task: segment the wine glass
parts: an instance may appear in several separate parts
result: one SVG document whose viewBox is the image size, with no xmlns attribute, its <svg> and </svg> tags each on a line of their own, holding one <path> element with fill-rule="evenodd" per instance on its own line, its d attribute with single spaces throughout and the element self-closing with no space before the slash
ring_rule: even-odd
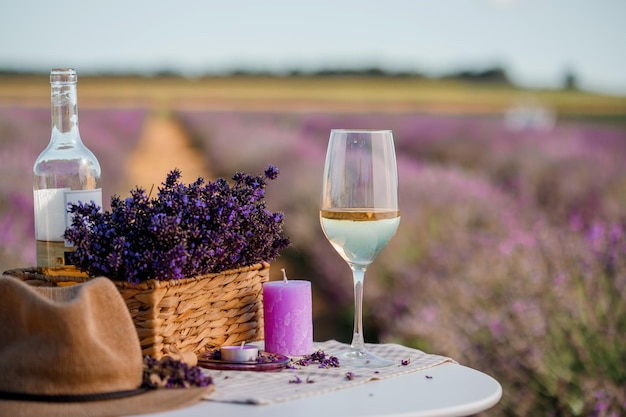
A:
<svg viewBox="0 0 626 417">
<path fill-rule="evenodd" d="M 333 129 L 330 135 L 325 164 L 322 192 L 320 219 L 323 232 L 334 248 L 348 264 L 353 273 L 355 312 L 353 337 L 350 349 L 340 357 L 340 362 L 348 366 L 363 367 L 379 367 L 391 365 L 392 361 L 377 356 L 366 350 L 364 342 L 362 320 L 363 285 L 366 269 L 386 246 L 397 230 L 400 220 L 400 213 L 398 205 L 398 180 L 396 159 L 392 131 L 388 130 L 351 130 Z"/>
</svg>

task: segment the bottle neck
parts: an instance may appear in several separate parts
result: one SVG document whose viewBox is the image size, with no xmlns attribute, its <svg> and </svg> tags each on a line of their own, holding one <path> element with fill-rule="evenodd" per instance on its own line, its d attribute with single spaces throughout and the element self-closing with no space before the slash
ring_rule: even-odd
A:
<svg viewBox="0 0 626 417">
<path fill-rule="evenodd" d="M 80 142 L 80 136 L 78 132 L 78 119 L 77 100 L 76 83 L 51 83 L 51 105 L 52 127 L 52 141 L 59 140 L 66 142 Z"/>
</svg>

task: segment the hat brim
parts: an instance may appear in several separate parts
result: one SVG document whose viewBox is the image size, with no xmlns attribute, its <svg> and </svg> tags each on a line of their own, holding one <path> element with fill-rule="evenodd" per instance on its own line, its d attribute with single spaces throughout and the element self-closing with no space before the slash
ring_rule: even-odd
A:
<svg viewBox="0 0 626 417">
<path fill-rule="evenodd" d="M 61 403 L 5 400 L 0 401 L 0 417 L 39 417 L 43 416 L 50 417 L 113 417 L 154 413 L 186 407 L 195 403 L 214 390 L 214 385 L 206 387 L 171 389 L 162 388 L 123 398 L 98 401 Z"/>
</svg>

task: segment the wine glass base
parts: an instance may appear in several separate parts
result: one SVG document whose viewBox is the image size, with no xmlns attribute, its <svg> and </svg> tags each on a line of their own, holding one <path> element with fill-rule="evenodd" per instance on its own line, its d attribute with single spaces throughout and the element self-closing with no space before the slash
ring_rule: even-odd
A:
<svg viewBox="0 0 626 417">
<path fill-rule="evenodd" d="M 359 368 L 378 368 L 390 366 L 394 363 L 393 361 L 380 357 L 370 352 L 366 351 L 351 350 L 340 354 L 338 358 L 341 366 Z"/>
</svg>

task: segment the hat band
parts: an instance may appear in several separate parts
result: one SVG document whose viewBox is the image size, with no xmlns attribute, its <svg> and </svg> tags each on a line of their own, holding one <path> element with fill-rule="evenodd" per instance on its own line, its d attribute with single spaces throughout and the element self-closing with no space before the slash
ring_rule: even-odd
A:
<svg viewBox="0 0 626 417">
<path fill-rule="evenodd" d="M 123 398 L 143 393 L 151 389 L 149 388 L 143 387 L 137 389 L 111 392 L 105 393 L 79 394 L 74 395 L 62 394 L 35 394 L 15 392 L 5 391 L 0 391 L 0 400 L 26 401 L 41 402 L 68 403 L 98 401 Z"/>
</svg>

